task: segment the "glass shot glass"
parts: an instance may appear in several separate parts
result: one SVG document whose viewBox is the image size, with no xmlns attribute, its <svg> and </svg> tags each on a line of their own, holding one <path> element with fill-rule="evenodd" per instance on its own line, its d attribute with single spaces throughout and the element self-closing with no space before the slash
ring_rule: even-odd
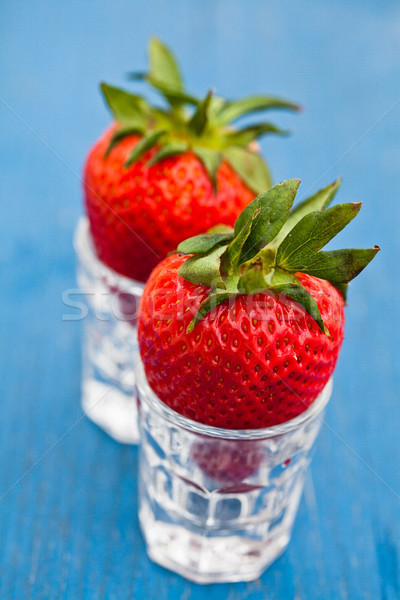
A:
<svg viewBox="0 0 400 600">
<path fill-rule="evenodd" d="M 265 429 L 241 430 L 221 429 L 200 424 L 178 414 L 163 403 L 150 388 L 145 375 L 142 363 L 138 362 L 135 368 L 141 441 L 139 460 L 139 520 L 149 556 L 155 562 L 197 583 L 248 581 L 255 579 L 284 551 L 289 542 L 315 440 L 320 428 L 324 410 L 332 391 L 331 380 L 309 409 L 291 421 Z"/>
<path fill-rule="evenodd" d="M 134 364 L 139 356 L 137 338 L 137 311 L 144 284 L 130 279 L 115 272 L 98 259 L 92 243 L 88 219 L 83 216 L 77 224 L 74 242 L 77 258 L 77 279 L 80 290 L 79 297 L 83 322 L 82 363 L 82 408 L 87 416 L 116 440 L 123 443 L 137 443 L 139 436 L 137 422 L 137 404 L 135 390 Z"/>
</svg>

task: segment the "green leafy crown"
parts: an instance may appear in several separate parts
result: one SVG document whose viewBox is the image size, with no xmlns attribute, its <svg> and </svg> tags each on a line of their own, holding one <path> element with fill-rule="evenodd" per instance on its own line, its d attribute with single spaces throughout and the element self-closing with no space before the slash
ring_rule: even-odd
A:
<svg viewBox="0 0 400 600">
<path fill-rule="evenodd" d="M 251 143 L 266 134 L 285 135 L 289 133 L 268 122 L 261 122 L 238 128 L 231 124 L 245 115 L 269 109 L 281 109 L 298 110 L 299 106 L 283 99 L 264 95 L 246 97 L 232 102 L 209 93 L 202 100 L 186 92 L 178 65 L 172 53 L 160 40 L 152 38 L 149 45 L 149 73 L 130 73 L 130 78 L 134 80 L 144 80 L 164 97 L 163 107 L 153 106 L 142 96 L 102 83 L 101 88 L 105 100 L 118 124 L 112 138 L 106 154 L 125 137 L 134 134 L 140 134 L 142 138 L 129 155 L 126 166 L 133 164 L 147 151 L 157 144 L 158 151 L 149 164 L 154 164 L 168 156 L 180 154 L 190 149 L 204 165 L 215 187 L 217 171 L 222 160 L 227 160 L 246 185 L 256 193 L 270 187 L 271 180 L 268 168 L 259 154 L 251 149 Z"/>
<path fill-rule="evenodd" d="M 190 332 L 204 316 L 219 304 L 239 294 L 252 294 L 267 290 L 283 294 L 299 303 L 315 320 L 323 332 L 329 335 L 315 301 L 296 276 L 297 273 L 305 273 L 330 281 L 345 297 L 348 283 L 361 272 L 380 250 L 379 246 L 369 249 L 347 249 L 323 251 L 323 247 L 355 217 L 361 208 L 361 203 L 340 204 L 328 208 L 340 185 L 338 180 L 292 207 L 300 182 L 297 178 L 283 182 L 262 193 L 251 202 L 237 218 L 234 229 L 224 226 L 219 226 L 208 233 L 190 238 L 180 244 L 176 251 L 191 255 L 179 268 L 179 275 L 192 283 L 211 287 L 208 296 L 202 303 L 188 328 Z"/>
</svg>

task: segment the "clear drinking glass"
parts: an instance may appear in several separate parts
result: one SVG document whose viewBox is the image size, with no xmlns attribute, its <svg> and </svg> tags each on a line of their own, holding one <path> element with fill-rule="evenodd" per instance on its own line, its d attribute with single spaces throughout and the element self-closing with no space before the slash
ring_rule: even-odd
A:
<svg viewBox="0 0 400 600">
<path fill-rule="evenodd" d="M 199 424 L 176 413 L 161 402 L 148 385 L 142 364 L 138 362 L 135 369 L 138 398 L 141 441 L 139 472 L 139 519 L 150 559 L 198 583 L 248 581 L 257 578 L 285 549 L 289 541 L 314 443 L 320 427 L 324 409 L 331 395 L 332 385 L 331 381 L 308 410 L 289 422 L 265 429 L 243 430 L 222 429 Z"/>
<path fill-rule="evenodd" d="M 99 260 L 93 247 L 88 220 L 82 216 L 77 226 L 74 243 L 77 256 L 77 279 L 80 290 L 80 295 L 86 309 L 83 313 L 82 378 L 82 407 L 88 417 L 119 442 L 138 443 L 137 410 L 136 396 L 134 392 L 134 364 L 138 356 L 137 329 L 137 310 L 144 284 L 119 275 Z"/>
</svg>

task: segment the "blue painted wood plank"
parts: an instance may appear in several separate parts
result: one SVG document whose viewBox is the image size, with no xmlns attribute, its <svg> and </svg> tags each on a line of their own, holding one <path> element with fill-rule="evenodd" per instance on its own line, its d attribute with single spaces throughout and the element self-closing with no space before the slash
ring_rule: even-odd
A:
<svg viewBox="0 0 400 600">
<path fill-rule="evenodd" d="M 398 49 L 400 15 L 396 1 L 353 0 L 303 1 L 192 0 L 129 2 L 124 0 L 57 3 L 41 0 L 32 3 L 4 0 L 0 6 L 1 138 L 0 185 L 2 200 L 0 248 L 0 372 L 3 392 L 0 428 L 0 599 L 164 600 L 267 599 L 274 600 L 399 599 L 400 477 L 398 424 L 400 420 L 398 350 L 400 327 L 397 310 L 400 287 L 398 275 L 400 204 L 397 191 L 400 154 L 400 63 Z M 83 418 L 79 405 L 80 323 L 63 321 L 62 291 L 75 286 L 72 232 L 81 210 L 80 172 L 86 151 L 109 121 L 96 88 L 101 79 L 121 84 L 123 72 L 145 65 L 144 49 L 150 34 L 158 33 L 180 53 L 189 88 L 202 93 L 211 86 L 232 97 L 251 91 L 278 93 L 299 101 L 307 108 L 301 116 L 280 115 L 281 125 L 296 129 L 292 140 L 266 139 L 262 145 L 277 180 L 301 176 L 303 194 L 343 174 L 341 201 L 364 201 L 358 224 L 342 234 L 343 246 L 380 243 L 384 251 L 351 288 L 347 317 L 347 336 L 337 370 L 333 400 L 329 406 L 289 549 L 259 580 L 246 584 L 197 586 L 151 563 L 146 556 L 137 521 L 137 450 L 117 444 Z"/>
</svg>

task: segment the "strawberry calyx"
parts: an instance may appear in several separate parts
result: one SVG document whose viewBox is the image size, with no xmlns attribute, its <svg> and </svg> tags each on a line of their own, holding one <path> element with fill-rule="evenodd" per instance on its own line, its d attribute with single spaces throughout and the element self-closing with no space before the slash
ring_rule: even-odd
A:
<svg viewBox="0 0 400 600">
<path fill-rule="evenodd" d="M 130 73 L 130 79 L 145 81 L 162 96 L 165 106 L 154 106 L 143 97 L 104 83 L 101 84 L 102 94 L 117 123 L 117 127 L 111 139 L 106 155 L 127 136 L 138 134 L 142 137 L 128 157 L 125 166 L 128 167 L 141 158 L 147 151 L 156 146 L 158 151 L 148 164 L 153 165 L 167 157 L 192 151 L 203 164 L 216 190 L 217 182 L 216 174 L 222 161 L 226 160 L 237 173 L 247 187 L 257 193 L 270 187 L 271 179 L 268 167 L 258 152 L 252 151 L 252 142 L 267 134 L 288 135 L 286 131 L 269 122 L 255 123 L 239 128 L 231 124 L 242 117 L 253 113 L 271 109 L 299 110 L 299 105 L 277 97 L 260 95 L 229 101 L 209 91 L 203 100 L 193 96 L 185 90 L 178 63 L 169 48 L 154 37 L 149 44 L 149 73 Z"/>
<path fill-rule="evenodd" d="M 291 179 L 274 186 L 256 197 L 243 211 L 236 220 L 234 228 L 214 229 L 206 234 L 190 238 L 179 245 L 177 251 L 191 256 L 180 266 L 178 273 L 181 277 L 196 285 L 209 286 L 210 290 L 188 327 L 188 331 L 192 331 L 199 321 L 219 304 L 239 294 L 254 294 L 270 290 L 278 294 L 283 294 L 300 304 L 314 319 L 322 331 L 329 336 L 329 332 L 323 322 L 320 311 L 315 300 L 302 284 L 296 274 L 305 273 L 329 281 L 345 296 L 348 283 L 360 273 L 381 249 L 377 246 L 369 249 L 346 249 L 323 251 L 324 246 L 344 228 L 358 213 L 362 202 L 341 204 L 328 208 L 340 185 L 340 179 L 292 207 L 300 183 L 299 179 Z"/>
</svg>

